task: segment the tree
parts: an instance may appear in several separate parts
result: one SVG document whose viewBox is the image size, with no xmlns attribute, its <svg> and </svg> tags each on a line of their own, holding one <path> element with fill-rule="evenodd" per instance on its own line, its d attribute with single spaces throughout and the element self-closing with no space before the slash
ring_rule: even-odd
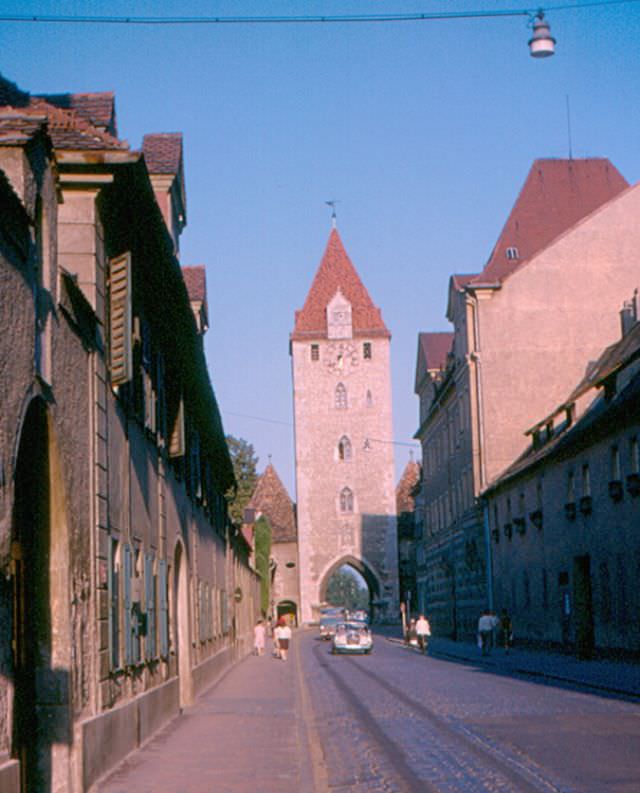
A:
<svg viewBox="0 0 640 793">
<path fill-rule="evenodd" d="M 229 502 L 229 515 L 234 525 L 239 526 L 243 523 L 244 510 L 252 495 L 257 481 L 257 470 L 258 458 L 255 454 L 252 444 L 243 439 L 228 435 L 226 439 L 232 462 L 237 485 L 236 491 L 227 493 L 227 498 Z"/>
<path fill-rule="evenodd" d="M 342 606 L 347 609 L 354 610 L 362 609 L 367 610 L 370 606 L 368 589 L 361 586 L 352 574 L 341 568 L 332 575 L 328 583 L 326 591 L 326 601 L 333 606 Z"/>
<path fill-rule="evenodd" d="M 254 540 L 255 562 L 256 570 L 260 576 L 261 610 L 265 615 L 269 612 L 270 600 L 270 586 L 271 582 L 270 565 L 271 533 L 271 527 L 269 521 L 265 516 L 261 515 L 255 523 L 254 532 Z"/>
</svg>

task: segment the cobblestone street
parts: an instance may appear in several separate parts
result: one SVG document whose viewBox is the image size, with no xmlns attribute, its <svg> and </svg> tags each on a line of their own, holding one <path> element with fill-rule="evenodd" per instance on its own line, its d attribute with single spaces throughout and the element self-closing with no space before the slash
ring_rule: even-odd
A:
<svg viewBox="0 0 640 793">
<path fill-rule="evenodd" d="M 639 674 L 637 668 L 597 662 L 583 665 L 561 656 L 538 655 L 539 665 L 546 661 L 546 682 L 539 676 L 526 679 L 507 669 L 508 665 L 532 664 L 537 655 L 516 651 L 506 660 L 499 650 L 481 667 L 475 658 L 425 657 L 379 635 L 371 657 L 334 657 L 328 644 L 318 640 L 314 631 L 298 631 L 292 656 L 286 664 L 267 657 L 249 657 L 224 677 L 221 682 L 101 786 L 101 793 L 184 791 L 188 793 L 268 793 L 377 792 L 475 793 L 479 791 L 522 793 L 635 793 L 640 775 L 640 710 L 637 704 L 609 694 L 577 691 L 574 683 L 551 680 L 551 667 L 570 670 L 575 679 L 584 668 L 582 687 L 590 681 L 604 690 L 607 678 L 632 694 Z M 436 653 L 451 649 L 442 644 Z M 454 646 L 461 657 L 464 646 Z"/>
</svg>

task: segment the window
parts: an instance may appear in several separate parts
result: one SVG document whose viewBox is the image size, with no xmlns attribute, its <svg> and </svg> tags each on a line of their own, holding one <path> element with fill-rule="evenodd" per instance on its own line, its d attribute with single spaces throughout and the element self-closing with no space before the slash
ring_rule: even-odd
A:
<svg viewBox="0 0 640 793">
<path fill-rule="evenodd" d="M 519 259 L 519 252 L 518 248 L 514 246 L 511 246 L 506 248 L 506 258 L 509 260 L 515 260 Z"/>
<path fill-rule="evenodd" d="M 590 478 L 589 464 L 584 464 L 582 467 L 582 496 L 587 497 L 591 495 Z"/>
<path fill-rule="evenodd" d="M 610 481 L 619 481 L 621 478 L 620 455 L 619 448 L 616 444 L 610 448 Z"/>
<path fill-rule="evenodd" d="M 369 390 L 367 390 L 366 395 L 366 403 L 367 407 L 371 407 L 373 404 L 372 392 Z"/>
<path fill-rule="evenodd" d="M 108 562 L 108 585 L 109 607 L 109 629 L 110 661 L 112 669 L 118 669 L 120 665 L 120 597 L 119 593 L 120 575 L 120 562 L 118 550 L 118 541 L 110 538 L 108 548 L 109 555 Z"/>
<path fill-rule="evenodd" d="M 351 459 L 352 455 L 352 446 L 350 441 L 348 437 L 344 436 L 340 439 L 338 446 L 338 454 L 339 460 L 345 461 Z"/>
<path fill-rule="evenodd" d="M 373 359 L 372 358 L 372 347 L 371 342 L 364 342 L 363 345 L 363 358 L 367 360 Z"/>
<path fill-rule="evenodd" d="M 632 473 L 636 474 L 640 472 L 640 466 L 639 451 L 638 440 L 635 435 L 630 441 L 630 447 L 631 469 Z"/>
<path fill-rule="evenodd" d="M 340 512 L 353 512 L 353 493 L 348 487 L 344 487 L 340 494 Z"/>
<path fill-rule="evenodd" d="M 335 394 L 335 407 L 338 409 L 347 409 L 347 393 L 346 388 L 343 383 L 339 383 L 336 387 Z"/>
<path fill-rule="evenodd" d="M 319 359 L 319 345 L 317 344 L 312 344 L 310 348 L 310 357 L 312 361 L 318 361 Z"/>
<path fill-rule="evenodd" d="M 158 561 L 158 594 L 159 616 L 159 625 L 160 655 L 164 657 L 168 656 L 169 648 L 168 613 L 167 567 L 167 561 L 163 559 Z"/>
</svg>

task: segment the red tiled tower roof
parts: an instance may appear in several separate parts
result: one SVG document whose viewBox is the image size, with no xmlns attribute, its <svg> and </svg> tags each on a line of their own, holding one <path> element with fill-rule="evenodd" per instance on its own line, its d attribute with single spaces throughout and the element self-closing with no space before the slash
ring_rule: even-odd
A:
<svg viewBox="0 0 640 793">
<path fill-rule="evenodd" d="M 327 336 L 327 325 L 326 308 L 339 289 L 344 297 L 350 302 L 352 311 L 352 326 L 354 335 L 391 336 L 382 319 L 381 310 L 375 307 L 344 247 L 337 230 L 333 229 L 330 235 L 325 252 L 315 276 L 303 307 L 300 311 L 296 311 L 294 331 L 291 335 L 292 340 Z"/>
<path fill-rule="evenodd" d="M 293 542 L 297 541 L 297 534 L 293 504 L 273 465 L 269 463 L 260 477 L 247 507 L 261 513 L 268 519 L 272 533 L 272 543 Z"/>
<path fill-rule="evenodd" d="M 588 158 L 584 159 L 539 159 L 535 160 L 498 240 L 484 269 L 471 283 L 494 283 L 500 281 L 549 244 L 557 237 L 628 187 L 628 183 L 607 158 Z M 508 249 L 514 249 L 517 257 L 507 258 Z"/>
</svg>

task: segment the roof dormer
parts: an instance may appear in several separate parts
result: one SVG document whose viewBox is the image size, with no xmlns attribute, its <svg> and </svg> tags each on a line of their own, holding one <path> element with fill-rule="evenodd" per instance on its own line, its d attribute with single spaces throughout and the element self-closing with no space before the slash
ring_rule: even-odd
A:
<svg viewBox="0 0 640 793">
<path fill-rule="evenodd" d="M 337 339 L 352 338 L 353 334 L 352 329 L 352 311 L 351 304 L 343 294 L 339 288 L 336 293 L 327 306 L 327 331 L 329 339 Z"/>
</svg>

